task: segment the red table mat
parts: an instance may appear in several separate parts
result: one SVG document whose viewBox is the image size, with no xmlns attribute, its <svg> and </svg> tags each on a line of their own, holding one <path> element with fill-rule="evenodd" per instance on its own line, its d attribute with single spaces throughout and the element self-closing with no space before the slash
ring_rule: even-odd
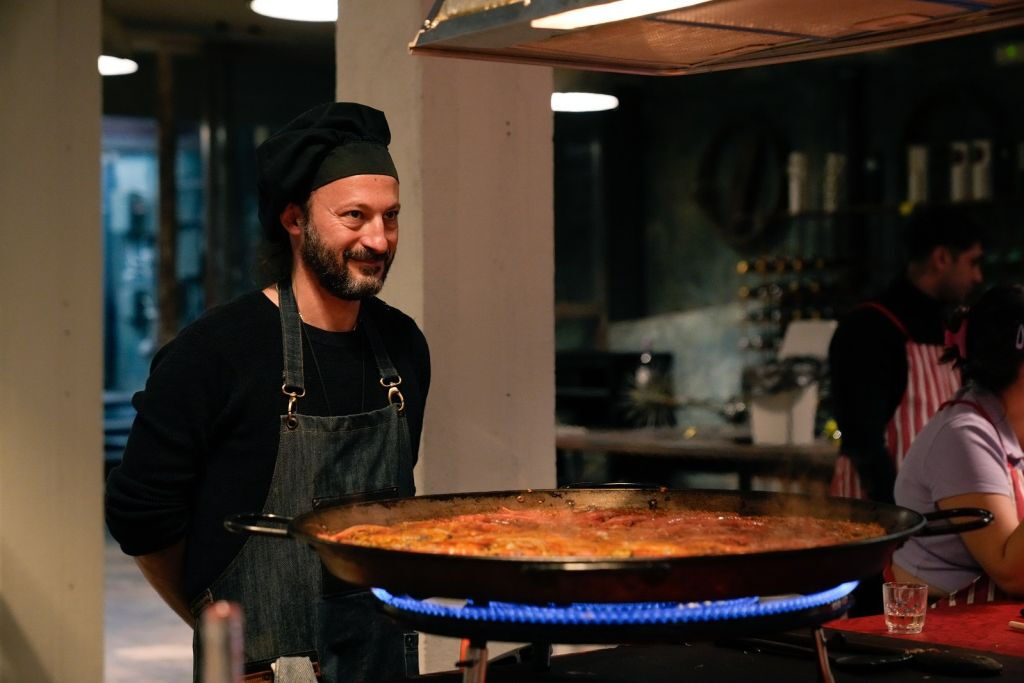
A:
<svg viewBox="0 0 1024 683">
<path fill-rule="evenodd" d="M 1024 657 L 1024 631 L 1010 630 L 1008 621 L 1024 622 L 1021 612 L 1024 602 L 1015 602 L 988 603 L 952 609 L 928 610 L 923 631 L 913 635 L 888 633 L 883 615 L 834 620 L 825 624 L 826 628 L 894 638 L 908 641 L 908 647 L 932 645 L 936 644 Z"/>
</svg>

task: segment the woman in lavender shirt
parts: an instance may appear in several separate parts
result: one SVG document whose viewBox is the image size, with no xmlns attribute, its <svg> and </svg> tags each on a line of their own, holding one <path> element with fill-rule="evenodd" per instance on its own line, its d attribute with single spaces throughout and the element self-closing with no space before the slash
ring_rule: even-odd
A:
<svg viewBox="0 0 1024 683">
<path fill-rule="evenodd" d="M 989 290 L 968 312 L 965 335 L 949 355 L 963 372 L 964 388 L 931 419 L 914 441 L 895 483 L 895 503 L 923 513 L 941 509 L 972 507 L 988 509 L 994 513 L 994 521 L 985 528 L 963 534 L 912 538 L 893 554 L 892 578 L 928 584 L 931 596 L 947 607 L 1024 595 L 1024 457 L 1021 446 L 1024 428 L 1024 287 L 1002 286 Z"/>
</svg>

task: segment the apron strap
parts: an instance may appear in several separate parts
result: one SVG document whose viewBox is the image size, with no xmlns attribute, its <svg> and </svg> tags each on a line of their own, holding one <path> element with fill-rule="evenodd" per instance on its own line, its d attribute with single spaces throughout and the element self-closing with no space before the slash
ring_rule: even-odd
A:
<svg viewBox="0 0 1024 683">
<path fill-rule="evenodd" d="M 289 398 L 288 409 L 289 416 L 295 415 L 295 401 L 305 395 L 301 329 L 301 320 L 290 282 L 286 279 L 277 283 L 282 331 L 284 362 L 282 385 L 282 392 Z M 398 387 L 402 380 L 387 352 L 381 337 L 370 316 L 364 314 L 364 307 L 361 308 L 356 327 L 363 329 L 374 355 L 380 378 L 380 383 L 387 391 L 388 402 L 396 407 L 400 414 L 404 411 L 405 404 L 404 397 Z"/>
<path fill-rule="evenodd" d="M 888 308 L 877 302 L 869 301 L 856 306 L 854 310 L 863 309 L 873 309 L 879 312 L 887 318 L 902 334 L 907 339 L 911 338 L 909 331 L 902 321 Z"/>
<path fill-rule="evenodd" d="M 380 383 L 387 391 L 388 402 L 395 406 L 400 415 L 404 411 L 405 404 L 404 397 L 398 387 L 401 383 L 402 379 L 393 364 L 387 352 L 382 339 L 376 327 L 369 315 L 364 315 L 361 307 L 359 319 L 359 327 L 363 329 L 373 351 L 380 378 Z"/>
<path fill-rule="evenodd" d="M 294 416 L 296 399 L 305 395 L 301 331 L 301 320 L 289 279 L 283 279 L 277 283 L 283 346 L 283 361 L 282 392 L 289 397 L 288 414 Z"/>
<path fill-rule="evenodd" d="M 1011 467 L 1008 461 L 1008 466 L 1013 489 L 1018 518 L 1018 522 L 1024 522 L 1024 475 L 1018 467 Z"/>
<path fill-rule="evenodd" d="M 289 280 L 283 280 L 276 285 L 279 295 L 284 355 L 284 365 L 283 380 L 286 387 L 298 390 L 300 397 L 304 390 L 303 358 L 301 336 L 301 319 Z M 388 386 L 400 384 L 401 378 L 384 346 L 381 336 L 371 318 L 360 311 L 358 326 L 364 330 L 371 346 L 382 384 Z"/>
</svg>

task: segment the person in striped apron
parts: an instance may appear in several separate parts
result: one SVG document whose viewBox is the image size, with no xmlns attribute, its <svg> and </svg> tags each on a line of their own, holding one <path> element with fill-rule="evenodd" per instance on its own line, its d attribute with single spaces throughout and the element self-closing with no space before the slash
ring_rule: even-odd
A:
<svg viewBox="0 0 1024 683">
<path fill-rule="evenodd" d="M 887 579 L 927 583 L 936 610 L 1024 595 L 1024 452 L 1020 446 L 1024 433 L 1024 286 L 998 286 L 985 293 L 968 314 L 963 348 L 953 354 L 964 375 L 965 387 L 946 403 L 916 438 L 898 474 L 895 487 L 895 503 L 922 512 L 967 507 L 989 509 L 995 520 L 983 529 L 958 535 L 914 537 L 895 552 Z"/>
<path fill-rule="evenodd" d="M 831 495 L 892 502 L 895 475 L 915 436 L 944 401 L 954 394 L 960 383 L 955 369 L 939 362 L 944 347 L 945 321 L 949 309 L 964 302 L 981 281 L 982 246 L 978 229 L 965 214 L 952 208 L 914 211 L 905 234 L 909 261 L 905 271 L 879 297 L 860 305 L 842 319 L 830 343 L 829 364 L 833 405 L 842 440 L 830 488 Z"/>
<path fill-rule="evenodd" d="M 944 401 L 953 395 L 960 383 L 957 371 L 939 362 L 945 345 L 945 321 L 948 311 L 961 304 L 981 281 L 982 244 L 979 230 L 963 212 L 949 206 L 941 211 L 920 209 L 913 213 L 904 234 L 908 263 L 903 273 L 875 299 L 857 307 L 841 320 L 830 344 L 829 363 L 833 409 L 842 437 L 830 488 L 831 495 L 892 502 L 895 477 L 914 437 Z M 851 617 L 882 612 L 881 574 L 863 580 L 855 593 Z"/>
</svg>

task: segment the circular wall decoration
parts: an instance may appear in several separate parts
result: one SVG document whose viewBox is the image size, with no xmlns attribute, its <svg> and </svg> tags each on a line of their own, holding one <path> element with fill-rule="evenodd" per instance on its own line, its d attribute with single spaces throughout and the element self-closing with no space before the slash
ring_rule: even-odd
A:
<svg viewBox="0 0 1024 683">
<path fill-rule="evenodd" d="M 767 124 L 747 121 L 723 127 L 715 136 L 702 155 L 698 172 L 696 201 L 718 228 L 724 240 L 738 251 L 760 250 L 775 238 L 784 219 L 782 210 L 786 187 L 784 175 L 786 149 L 776 133 Z"/>
</svg>

